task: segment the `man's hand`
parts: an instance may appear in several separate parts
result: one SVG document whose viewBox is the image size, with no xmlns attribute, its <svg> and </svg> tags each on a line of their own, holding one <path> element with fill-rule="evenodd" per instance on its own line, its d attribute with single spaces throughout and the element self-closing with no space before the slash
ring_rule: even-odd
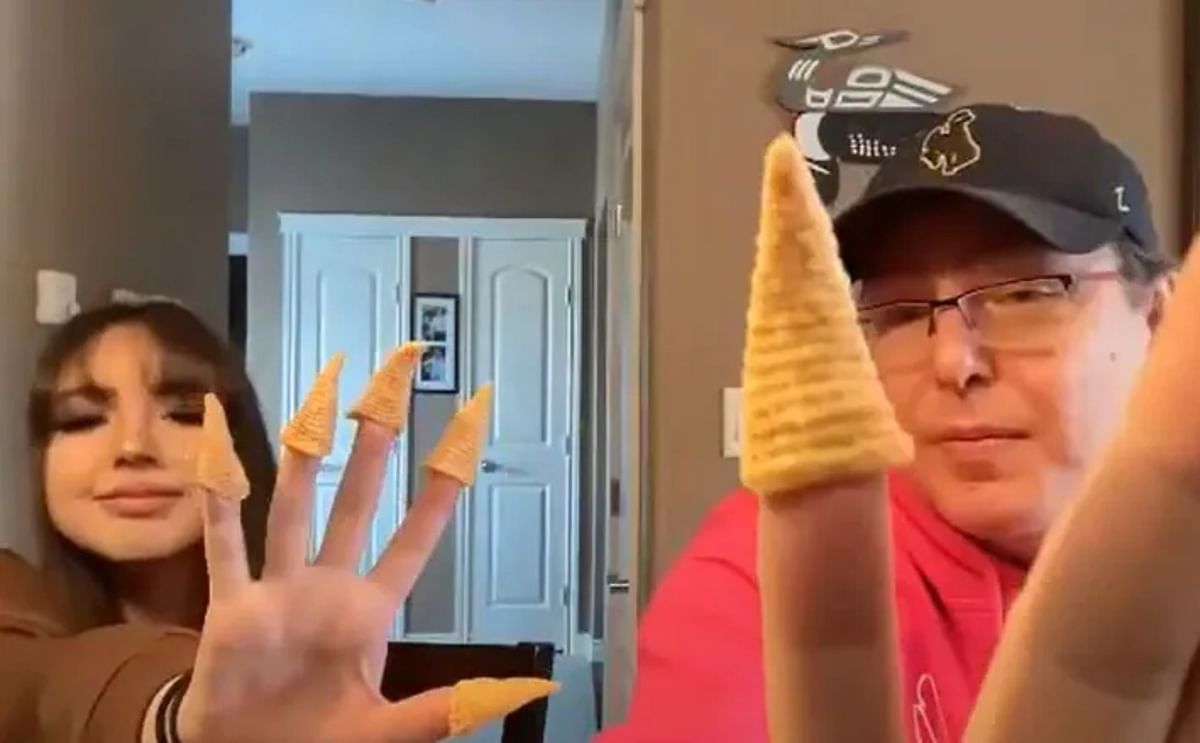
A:
<svg viewBox="0 0 1200 743">
<path fill-rule="evenodd" d="M 796 142 L 784 134 L 773 143 L 766 156 L 759 235 L 751 288 L 743 366 L 743 448 L 740 466 L 742 483 L 762 496 L 758 525 L 758 579 L 762 604 L 765 683 L 768 728 L 773 743 L 843 741 L 898 743 L 902 740 L 898 646 L 892 594 L 885 472 L 911 457 L 911 443 L 898 424 L 879 381 L 859 325 L 849 281 L 841 265 L 832 226 Z"/>
</svg>

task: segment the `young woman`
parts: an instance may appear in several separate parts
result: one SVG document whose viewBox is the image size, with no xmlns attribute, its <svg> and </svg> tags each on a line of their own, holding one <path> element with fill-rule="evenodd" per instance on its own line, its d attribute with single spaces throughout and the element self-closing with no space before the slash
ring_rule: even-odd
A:
<svg viewBox="0 0 1200 743">
<path fill-rule="evenodd" d="M 427 463 L 427 485 L 374 571 L 362 578 L 355 570 L 402 415 L 362 416 L 321 552 L 313 565 L 307 559 L 312 498 L 321 452 L 305 453 L 285 445 L 278 476 L 254 393 L 237 357 L 188 311 L 170 303 L 112 306 L 79 315 L 55 334 L 40 360 L 29 406 L 30 449 L 43 532 L 44 567 L 38 572 L 9 553 L 0 552 L 0 741 L 30 743 L 136 743 L 140 741 L 432 741 L 521 705 L 513 698 L 480 714 L 477 697 L 448 688 L 390 705 L 377 692 L 390 620 L 417 578 L 447 521 L 467 474 Z M 224 411 L 232 444 L 246 472 L 251 495 L 240 503 L 194 486 L 208 392 Z M 395 375 L 372 383 L 395 408 L 407 405 L 407 380 Z M 459 450 L 455 462 L 473 468 L 479 453 Z"/>
<path fill-rule="evenodd" d="M 144 692 L 188 668 L 208 602 L 208 581 L 203 550 L 201 509 L 195 498 L 186 496 L 190 452 L 199 438 L 205 392 L 214 392 L 224 405 L 235 445 L 252 486 L 244 510 L 247 556 L 261 568 L 266 520 L 276 467 L 255 394 L 237 356 L 187 309 L 165 302 L 141 305 L 113 305 L 78 315 L 54 335 L 40 357 L 28 406 L 32 474 L 43 556 L 40 576 L 9 553 L 0 553 L 0 706 L 0 740 L 100 740 L 95 731 L 114 725 L 106 716 L 149 701 Z M 31 714 L 39 709 L 65 714 L 37 721 Z M 125 730 L 124 740 L 137 740 L 135 731 Z M 137 724 L 138 710 L 125 725 Z"/>
</svg>

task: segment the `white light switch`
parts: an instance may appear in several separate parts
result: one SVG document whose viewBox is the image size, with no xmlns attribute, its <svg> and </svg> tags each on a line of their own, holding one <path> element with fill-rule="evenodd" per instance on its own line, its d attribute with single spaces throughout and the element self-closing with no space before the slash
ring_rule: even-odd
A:
<svg viewBox="0 0 1200 743">
<path fill-rule="evenodd" d="M 65 323 L 81 310 L 77 301 L 77 279 L 72 274 L 48 270 L 38 270 L 36 277 L 36 286 L 37 292 L 36 301 L 35 318 L 38 323 L 46 325 L 59 325 Z"/>
<path fill-rule="evenodd" d="M 736 458 L 740 456 L 741 420 L 741 388 L 724 388 L 722 398 L 722 425 L 723 429 L 722 444 L 722 455 L 726 458 Z"/>
</svg>

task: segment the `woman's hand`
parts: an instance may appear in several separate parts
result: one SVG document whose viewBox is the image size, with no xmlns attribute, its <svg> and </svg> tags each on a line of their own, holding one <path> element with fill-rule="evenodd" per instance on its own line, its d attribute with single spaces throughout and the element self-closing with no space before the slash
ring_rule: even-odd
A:
<svg viewBox="0 0 1200 743">
<path fill-rule="evenodd" d="M 424 488 L 377 563 L 365 577 L 355 572 L 376 506 L 396 429 L 359 415 L 357 435 L 339 488 L 319 555 L 310 565 L 307 559 L 315 479 L 320 459 L 285 446 L 270 514 L 263 578 L 253 581 L 248 570 L 238 501 L 205 490 L 205 545 L 211 588 L 210 603 L 191 682 L 179 708 L 178 731 L 185 743 L 263 742 L 316 743 L 423 743 L 442 739 L 482 720 L 462 719 L 463 711 L 478 707 L 480 699 L 463 699 L 463 695 L 479 694 L 479 684 L 440 689 L 392 704 L 381 697 L 379 687 L 392 618 L 412 588 L 453 513 L 463 481 L 429 464 Z M 527 694 L 485 714 L 496 718 L 553 689 L 549 682 L 520 680 L 501 682 Z M 472 409 L 465 407 L 448 432 L 462 435 L 465 422 L 477 438 L 483 433 L 480 423 L 462 420 Z"/>
</svg>

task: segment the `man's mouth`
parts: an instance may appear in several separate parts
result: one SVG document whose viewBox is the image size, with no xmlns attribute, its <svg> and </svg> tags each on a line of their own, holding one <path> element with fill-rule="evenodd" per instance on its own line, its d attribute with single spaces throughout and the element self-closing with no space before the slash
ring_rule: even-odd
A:
<svg viewBox="0 0 1200 743">
<path fill-rule="evenodd" d="M 997 441 L 1011 441 L 1027 439 L 1029 434 L 1019 429 L 1004 427 L 981 425 L 952 427 L 939 432 L 933 439 L 938 443 L 977 443 Z"/>
</svg>

